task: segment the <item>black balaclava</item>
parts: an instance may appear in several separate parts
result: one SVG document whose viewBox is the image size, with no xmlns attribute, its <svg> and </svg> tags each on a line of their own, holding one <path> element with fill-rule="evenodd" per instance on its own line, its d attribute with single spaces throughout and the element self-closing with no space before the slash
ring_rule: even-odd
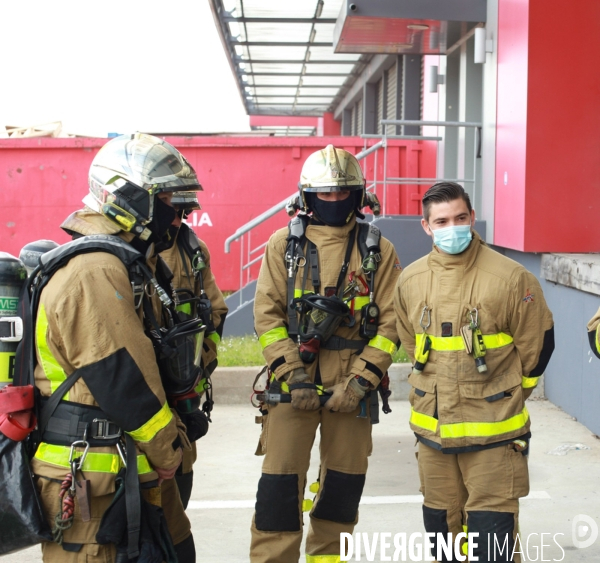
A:
<svg viewBox="0 0 600 563">
<path fill-rule="evenodd" d="M 318 220 L 329 226 L 343 226 L 349 222 L 359 203 L 357 199 L 361 195 L 360 191 L 350 193 L 349 197 L 343 200 L 333 201 L 320 200 L 315 192 L 306 192 L 306 197 L 308 206 Z"/>
<path fill-rule="evenodd" d="M 176 210 L 171 206 L 165 203 L 157 196 L 155 196 L 154 205 L 154 211 L 152 221 L 145 226 L 153 233 L 147 241 L 156 243 L 155 252 L 159 253 L 172 247 L 174 243 L 177 230 L 172 224 L 177 214 Z"/>
</svg>

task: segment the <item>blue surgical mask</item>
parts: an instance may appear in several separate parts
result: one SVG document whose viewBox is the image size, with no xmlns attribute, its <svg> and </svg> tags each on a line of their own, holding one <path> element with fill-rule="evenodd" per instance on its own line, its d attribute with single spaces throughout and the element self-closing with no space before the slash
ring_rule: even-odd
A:
<svg viewBox="0 0 600 563">
<path fill-rule="evenodd" d="M 469 225 L 463 225 L 459 226 L 453 226 L 432 230 L 434 243 L 442 251 L 449 254 L 458 254 L 463 252 L 469 245 L 472 239 L 471 226 Z"/>
</svg>

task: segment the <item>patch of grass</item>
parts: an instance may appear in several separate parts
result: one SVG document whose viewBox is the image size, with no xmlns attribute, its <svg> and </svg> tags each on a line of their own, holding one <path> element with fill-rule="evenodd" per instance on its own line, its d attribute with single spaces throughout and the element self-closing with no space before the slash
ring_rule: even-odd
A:
<svg viewBox="0 0 600 563">
<path fill-rule="evenodd" d="M 392 361 L 396 363 L 408 363 L 411 361 L 410 360 L 407 354 L 402 345 L 401 345 L 397 352 L 392 356 Z"/>
<path fill-rule="evenodd" d="M 261 366 L 266 363 L 262 354 L 260 343 L 255 335 L 248 335 L 240 337 L 228 337 L 224 338 L 219 345 L 218 352 L 218 356 L 219 366 L 224 367 L 253 366 Z"/>
<path fill-rule="evenodd" d="M 265 361 L 261 349 L 260 343 L 255 335 L 248 335 L 240 337 L 227 337 L 222 340 L 219 346 L 219 366 L 226 367 L 251 366 L 259 366 L 264 365 Z M 402 345 L 399 350 L 393 355 L 393 362 L 408 363 L 409 359 Z"/>
</svg>

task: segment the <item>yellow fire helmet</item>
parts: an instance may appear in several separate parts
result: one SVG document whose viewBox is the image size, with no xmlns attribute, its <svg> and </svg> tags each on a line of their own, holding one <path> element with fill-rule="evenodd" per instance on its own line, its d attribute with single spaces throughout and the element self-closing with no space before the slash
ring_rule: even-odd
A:
<svg viewBox="0 0 600 563">
<path fill-rule="evenodd" d="M 89 192 L 82 201 L 93 210 L 103 214 L 114 222 L 124 231 L 130 232 L 146 241 L 152 232 L 146 227 L 153 220 L 155 195 L 160 192 L 194 192 L 202 189 L 194 170 L 182 154 L 168 142 L 148 134 L 137 133 L 117 137 L 105 144 L 92 161 L 89 173 Z"/>
<path fill-rule="evenodd" d="M 300 194 L 303 205 L 308 210 L 305 192 L 311 193 L 320 192 L 335 192 L 344 190 L 353 191 L 362 191 L 362 197 L 358 207 L 363 207 L 365 188 L 365 182 L 363 174 L 357 159 L 349 152 L 343 149 L 335 148 L 332 144 L 324 148 L 311 154 L 306 160 L 302 168 L 299 186 Z"/>
</svg>

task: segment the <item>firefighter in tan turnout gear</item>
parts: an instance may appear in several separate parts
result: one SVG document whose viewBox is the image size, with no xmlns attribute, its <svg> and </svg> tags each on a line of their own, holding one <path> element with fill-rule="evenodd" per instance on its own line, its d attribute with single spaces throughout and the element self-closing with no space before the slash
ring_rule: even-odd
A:
<svg viewBox="0 0 600 563">
<path fill-rule="evenodd" d="M 590 321 L 587 326 L 590 345 L 591 349 L 598 358 L 600 358 L 600 308 L 594 316 Z"/>
<path fill-rule="evenodd" d="M 379 236 L 379 230 L 357 222 L 356 217 L 367 203 L 363 174 L 355 157 L 346 151 L 329 146 L 308 156 L 302 169 L 297 206 L 303 211 L 290 222 L 289 228 L 280 229 L 269 239 L 257 284 L 254 313 L 256 329 L 271 376 L 270 392 L 281 398 L 279 404 L 266 405 L 260 449 L 265 456 L 258 486 L 256 508 L 251 529 L 250 560 L 254 563 L 298 561 L 303 532 L 302 510 L 311 450 L 319 425 L 321 461 L 318 489 L 310 514 L 310 526 L 306 542 L 307 562 L 339 562 L 341 532 L 351 533 L 358 520 L 358 508 L 372 445 L 368 398 L 383 377 L 398 346 L 392 307 L 392 294 L 401 267 L 392 243 Z"/>
<path fill-rule="evenodd" d="M 424 496 L 423 516 L 426 532 L 452 534 L 453 538 L 465 528 L 470 533 L 479 533 L 473 552 L 481 561 L 512 561 L 513 538 L 518 531 L 519 498 L 529 494 L 529 482 L 527 458 L 530 435 L 530 419 L 525 402 L 543 373 L 554 348 L 553 320 L 537 278 L 519 264 L 490 249 L 472 228 L 475 218 L 468 195 L 460 185 L 448 181 L 433 185 L 424 195 L 422 227 L 435 243 L 432 252 L 409 266 L 402 272 L 393 298 L 399 336 L 414 365 L 409 381 L 412 386 L 410 426 L 419 441 L 418 460 L 421 489 Z"/>
<path fill-rule="evenodd" d="M 93 246 L 74 255 L 50 279 L 42 291 L 35 325 L 37 364 L 34 382 L 49 403 L 56 392 L 63 397 L 46 426 L 32 463 L 45 514 L 57 541 L 42 544 L 44 562 L 61 563 L 88 561 L 125 562 L 139 551 L 141 560 L 195 562 L 194 539 L 173 478 L 182 458 L 182 448 L 190 448 L 181 424 L 167 404 L 166 387 L 183 389 L 195 385 L 197 368 L 186 354 L 164 355 L 165 346 L 186 352 L 195 344 L 185 337 L 177 338 L 166 327 L 179 331 L 183 326 L 196 335 L 202 323 L 193 319 L 187 325 L 177 324 L 173 310 L 165 305 L 170 299 L 157 280 L 162 280 L 155 253 L 169 244 L 168 229 L 176 215 L 169 203 L 173 191 L 201 189 L 193 169 L 174 147 L 150 135 L 139 134 L 112 139 L 97 154 L 90 168 L 90 192 L 84 199 L 86 208 L 71 215 L 61 226 L 76 240 L 47 254 L 44 258 L 73 247 Z M 109 251 L 89 251 L 96 244 L 110 244 L 124 255 L 138 254 L 142 261 L 134 268 Z M 165 548 L 165 530 L 161 522 L 161 504 L 173 542 Z M 61 384 L 74 381 L 72 387 L 63 396 Z M 72 523 L 68 522 L 69 503 L 75 507 Z M 168 325 L 164 325 L 167 314 L 172 315 Z M 63 490 L 65 483 L 76 491 Z"/>
<path fill-rule="evenodd" d="M 184 452 L 182 465 L 177 470 L 176 479 L 184 508 L 187 508 L 193 485 L 193 466 L 197 457 L 196 441 L 208 432 L 212 406 L 212 390 L 210 377 L 217 365 L 217 347 L 222 335 L 226 315 L 228 310 L 221 292 L 216 283 L 210 264 L 210 255 L 206 245 L 183 220 L 193 211 L 201 209 L 196 192 L 174 192 L 171 203 L 178 213 L 173 225 L 175 241 L 172 247 L 161 253 L 161 257 L 168 265 L 174 276 L 172 282 L 178 301 L 177 308 L 187 314 L 191 314 L 194 309 L 201 317 L 207 327 L 204 337 L 201 361 L 202 369 L 202 378 L 196 387 L 186 394 L 170 401 L 185 425 L 193 449 Z M 202 396 L 206 394 L 202 405 Z"/>
</svg>

